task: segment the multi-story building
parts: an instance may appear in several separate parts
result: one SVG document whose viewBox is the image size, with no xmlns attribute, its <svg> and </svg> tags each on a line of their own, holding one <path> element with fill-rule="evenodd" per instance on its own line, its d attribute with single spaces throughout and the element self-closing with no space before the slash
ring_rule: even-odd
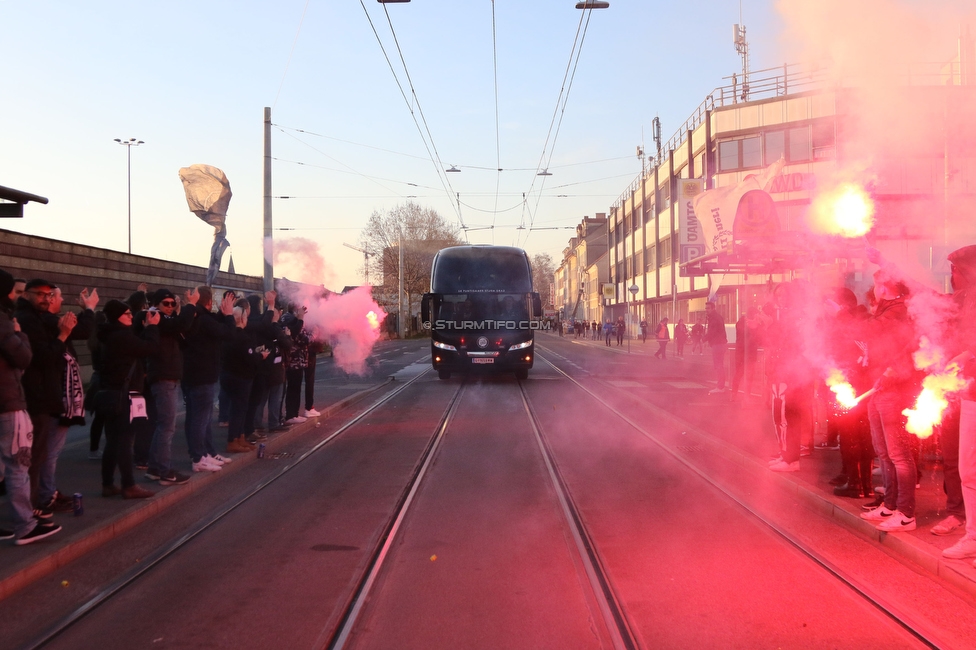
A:
<svg viewBox="0 0 976 650">
<path fill-rule="evenodd" d="M 749 306 L 763 301 L 768 283 L 829 272 L 832 282 L 850 287 L 861 298 L 871 279 L 862 275 L 864 243 L 855 241 L 828 250 L 816 250 L 821 241 L 808 235 L 810 205 L 820 191 L 846 177 L 866 185 L 876 207 L 876 224 L 869 234 L 870 244 L 902 260 L 910 259 L 934 274 L 945 273 L 945 254 L 954 247 L 976 242 L 976 128 L 971 115 L 976 102 L 976 49 L 969 35 L 960 38 L 958 56 L 952 61 L 913 70 L 884 89 L 882 105 L 872 84 L 839 83 L 824 72 L 792 66 L 752 73 L 748 89 L 734 83 L 714 90 L 669 142 L 658 142 L 658 153 L 612 207 L 607 220 L 609 274 L 613 289 L 610 317 L 626 316 L 630 324 L 645 318 L 653 324 L 665 316 L 692 322 L 704 311 L 710 284 L 721 279 L 721 287 L 712 297 L 729 323 Z M 695 186 L 681 181 L 697 178 L 699 191 L 733 186 L 780 160 L 785 164 L 768 189 L 772 218 L 787 235 L 774 250 L 749 246 L 736 235 L 737 226 L 751 215 L 741 206 L 723 250 L 708 253 L 688 243 L 698 235 L 682 211 L 680 192 Z M 563 304 L 574 298 L 572 278 L 566 277 Z M 572 268 L 575 237 L 560 268 Z"/>
<path fill-rule="evenodd" d="M 570 239 L 569 245 L 563 252 L 563 257 L 554 277 L 555 295 L 555 306 L 561 318 L 566 321 L 602 321 L 604 317 L 604 302 L 602 296 L 602 288 L 609 280 L 609 265 L 607 253 L 607 219 L 605 213 L 597 213 L 595 217 L 585 217 L 576 228 L 576 236 Z"/>
</svg>

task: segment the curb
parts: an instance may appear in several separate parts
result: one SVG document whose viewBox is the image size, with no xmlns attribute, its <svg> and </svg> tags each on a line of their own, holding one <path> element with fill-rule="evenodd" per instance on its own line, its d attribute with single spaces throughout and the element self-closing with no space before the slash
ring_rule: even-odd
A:
<svg viewBox="0 0 976 650">
<path fill-rule="evenodd" d="M 101 525 L 77 536 L 52 553 L 29 563 L 24 567 L 0 580 L 0 600 L 5 599 L 22 589 L 159 514 L 193 494 L 209 486 L 211 482 L 219 480 L 215 472 L 179 486 L 159 492 L 153 499 L 143 500 L 140 505 L 114 516 Z M 343 409 L 392 383 L 394 379 L 391 375 L 386 381 L 353 394 L 325 408 L 319 417 L 295 426 L 266 443 L 269 448 L 280 446 L 283 442 L 312 429 L 323 420 L 331 417 Z M 227 472 L 236 472 L 238 468 L 258 461 L 254 453 L 237 457 Z"/>
</svg>

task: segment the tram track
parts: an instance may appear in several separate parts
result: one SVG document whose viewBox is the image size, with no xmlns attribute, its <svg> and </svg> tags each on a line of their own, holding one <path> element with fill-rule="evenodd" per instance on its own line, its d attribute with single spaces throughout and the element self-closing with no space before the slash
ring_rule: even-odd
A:
<svg viewBox="0 0 976 650">
<path fill-rule="evenodd" d="M 621 420 L 721 494 L 767 530 L 810 560 L 865 602 L 927 647 L 934 648 L 952 647 L 948 643 L 926 625 L 907 608 L 896 603 L 862 581 L 855 578 L 840 566 L 761 512 L 664 441 L 638 422 L 625 414 L 603 397 L 581 383 L 551 361 L 537 354 L 537 361 L 543 361 L 557 373 L 591 398 L 601 404 Z M 675 425 L 687 429 L 695 428 L 673 413 L 629 395 L 632 402 L 657 417 L 664 417 Z M 699 435 L 707 436 L 706 432 Z"/>
<path fill-rule="evenodd" d="M 431 372 L 429 367 L 392 391 L 382 396 L 303 453 L 271 475 L 265 478 L 224 505 L 186 532 L 157 550 L 149 556 L 140 560 L 138 564 L 104 587 L 68 614 L 46 628 L 42 632 L 20 647 L 26 650 L 45 647 L 61 637 L 73 626 L 95 612 L 98 608 L 137 584 L 139 580 L 161 565 L 195 539 L 200 537 L 240 507 L 260 494 L 345 433 L 362 422 Z M 463 383 L 451 400 L 451 406 L 455 404 L 463 388 Z M 430 448 L 434 441 L 433 437 L 423 458 L 428 457 Z"/>
</svg>

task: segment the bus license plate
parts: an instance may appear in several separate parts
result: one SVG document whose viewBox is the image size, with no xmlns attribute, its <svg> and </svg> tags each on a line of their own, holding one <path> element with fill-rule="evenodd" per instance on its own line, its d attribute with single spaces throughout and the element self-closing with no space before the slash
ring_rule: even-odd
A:
<svg viewBox="0 0 976 650">
<path fill-rule="evenodd" d="M 478 364 L 494 364 L 494 358 L 473 358 L 471 363 Z"/>
</svg>

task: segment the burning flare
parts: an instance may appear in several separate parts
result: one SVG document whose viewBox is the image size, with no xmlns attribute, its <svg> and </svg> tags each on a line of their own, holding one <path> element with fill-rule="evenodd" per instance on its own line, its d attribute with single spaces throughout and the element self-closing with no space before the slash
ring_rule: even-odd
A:
<svg viewBox="0 0 976 650">
<path fill-rule="evenodd" d="M 380 320 L 375 311 L 370 310 L 366 315 L 366 318 L 369 323 L 371 328 L 375 330 L 379 329 L 380 325 Z"/>
<path fill-rule="evenodd" d="M 873 228 L 875 208 L 874 202 L 864 189 L 856 184 L 847 182 L 820 194 L 815 198 L 811 207 L 815 227 L 823 233 L 841 236 L 847 238 L 855 238 L 865 236 Z"/>
<path fill-rule="evenodd" d="M 839 405 L 846 409 L 850 409 L 857 405 L 858 401 L 853 386 L 847 382 L 845 377 L 841 371 L 837 369 L 832 369 L 828 374 L 825 383 L 835 395 Z"/>
<path fill-rule="evenodd" d="M 932 371 L 923 379 L 923 388 L 916 401 L 914 409 L 906 409 L 901 413 L 907 417 L 906 430 L 922 439 L 932 435 L 934 427 L 941 423 L 944 412 L 948 405 L 947 395 L 964 389 L 969 386 L 971 379 L 961 376 L 961 369 L 957 363 L 950 363 L 941 370 Z M 920 340 L 920 348 L 913 357 L 917 369 L 930 371 L 943 366 L 945 358 L 944 352 L 923 335 Z"/>
</svg>

